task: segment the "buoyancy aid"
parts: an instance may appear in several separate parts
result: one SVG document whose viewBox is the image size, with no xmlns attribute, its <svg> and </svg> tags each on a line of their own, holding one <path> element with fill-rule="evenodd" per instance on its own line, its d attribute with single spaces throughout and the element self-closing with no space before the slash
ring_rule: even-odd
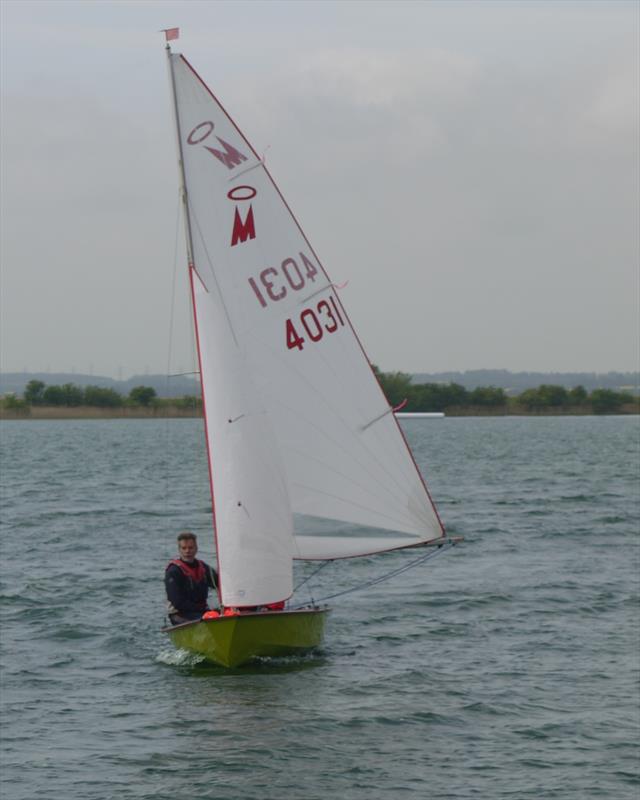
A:
<svg viewBox="0 0 640 800">
<path fill-rule="evenodd" d="M 168 612 L 172 614 L 190 612 L 203 612 L 207 610 L 208 583 L 207 567 L 205 563 L 196 559 L 190 563 L 185 562 L 180 559 L 174 559 L 167 564 L 166 571 L 173 567 L 177 567 L 186 580 L 182 587 L 174 584 L 172 589 L 167 583 Z"/>
<path fill-rule="evenodd" d="M 194 583 L 199 583 L 206 580 L 206 570 L 203 562 L 196 559 L 190 563 L 185 562 L 180 559 L 173 559 L 168 563 L 167 568 L 171 565 L 177 566 L 185 576 Z"/>
</svg>

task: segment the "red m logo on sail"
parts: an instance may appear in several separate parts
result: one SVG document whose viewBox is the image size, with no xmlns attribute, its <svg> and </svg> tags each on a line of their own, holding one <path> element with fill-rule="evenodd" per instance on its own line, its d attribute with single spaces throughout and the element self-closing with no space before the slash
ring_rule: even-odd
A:
<svg viewBox="0 0 640 800">
<path fill-rule="evenodd" d="M 243 223 L 237 206 L 235 212 L 233 229 L 232 234 L 231 246 L 235 246 L 238 242 L 243 243 L 249 239 L 255 239 L 255 227 L 252 207 L 250 204 L 249 210 Z"/>
<path fill-rule="evenodd" d="M 216 138 L 223 148 L 223 151 L 221 151 L 205 145 L 206 149 L 225 165 L 228 169 L 232 169 L 239 164 L 248 159 L 244 155 L 231 145 L 218 137 Z"/>
</svg>

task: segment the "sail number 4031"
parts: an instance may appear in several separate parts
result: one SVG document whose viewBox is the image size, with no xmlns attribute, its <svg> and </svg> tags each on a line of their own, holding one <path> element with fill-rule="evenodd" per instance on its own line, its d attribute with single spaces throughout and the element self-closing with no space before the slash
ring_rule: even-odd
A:
<svg viewBox="0 0 640 800">
<path fill-rule="evenodd" d="M 268 267 L 260 272 L 257 280 L 253 277 L 248 278 L 248 282 L 261 307 L 266 308 L 269 302 L 276 302 L 285 298 L 290 291 L 299 291 L 306 285 L 308 281 L 315 282 L 318 270 L 311 260 L 302 252 L 299 252 L 301 265 L 293 258 L 286 258 L 281 264 L 279 269 Z"/>
<path fill-rule="evenodd" d="M 327 333 L 332 333 L 345 324 L 341 313 L 333 297 L 329 297 L 328 300 L 321 300 L 312 308 L 306 308 L 300 313 L 299 318 L 294 321 L 290 318 L 286 320 L 286 338 L 287 348 L 302 350 L 306 339 L 304 334 L 313 342 L 318 342 Z"/>
</svg>

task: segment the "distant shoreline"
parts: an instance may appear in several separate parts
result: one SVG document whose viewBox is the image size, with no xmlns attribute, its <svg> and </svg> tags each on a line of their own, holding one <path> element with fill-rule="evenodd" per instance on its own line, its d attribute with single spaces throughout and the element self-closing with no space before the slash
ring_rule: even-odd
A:
<svg viewBox="0 0 640 800">
<path fill-rule="evenodd" d="M 21 421 L 54 420 L 113 419 L 175 419 L 202 418 L 201 409 L 184 409 L 172 407 L 154 408 L 137 407 L 133 408 L 102 408 L 86 406 L 71 407 L 49 406 L 33 406 L 25 410 L 4 409 L 0 408 L 0 420 Z M 475 407 L 453 407 L 444 411 L 445 417 L 509 417 L 606 416 L 610 415 L 621 416 L 638 415 L 638 409 L 635 403 L 615 411 L 599 414 L 583 407 L 553 408 L 537 411 L 516 407 L 481 408 Z"/>
<path fill-rule="evenodd" d="M 0 409 L 0 420 L 67 420 L 90 419 L 151 419 L 174 418 L 194 418 L 201 417 L 203 413 L 198 409 L 165 408 L 131 407 L 105 408 L 89 406 L 78 406 L 74 407 L 60 406 L 32 406 L 25 409 Z"/>
</svg>

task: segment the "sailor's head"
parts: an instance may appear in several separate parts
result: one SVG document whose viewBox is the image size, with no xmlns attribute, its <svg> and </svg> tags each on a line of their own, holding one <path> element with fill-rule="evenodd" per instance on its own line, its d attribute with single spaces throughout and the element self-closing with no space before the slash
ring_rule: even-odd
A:
<svg viewBox="0 0 640 800">
<path fill-rule="evenodd" d="M 196 536 L 191 532 L 187 531 L 183 531 L 178 534 L 177 539 L 179 554 L 181 559 L 186 562 L 193 562 L 198 551 L 197 540 Z"/>
</svg>

